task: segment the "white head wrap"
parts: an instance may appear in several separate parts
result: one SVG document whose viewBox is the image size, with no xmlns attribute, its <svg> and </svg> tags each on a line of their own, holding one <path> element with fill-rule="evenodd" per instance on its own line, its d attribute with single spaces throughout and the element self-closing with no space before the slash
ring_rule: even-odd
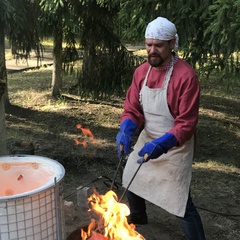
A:
<svg viewBox="0 0 240 240">
<path fill-rule="evenodd" d="M 162 17 L 159 17 L 157 18 L 148 24 L 148 25 L 145 32 L 145 38 L 149 38 L 161 40 L 165 40 L 167 41 L 176 38 L 176 42 L 174 48 L 175 51 L 177 51 L 178 47 L 178 43 L 179 39 L 175 25 L 167 19 Z"/>
</svg>

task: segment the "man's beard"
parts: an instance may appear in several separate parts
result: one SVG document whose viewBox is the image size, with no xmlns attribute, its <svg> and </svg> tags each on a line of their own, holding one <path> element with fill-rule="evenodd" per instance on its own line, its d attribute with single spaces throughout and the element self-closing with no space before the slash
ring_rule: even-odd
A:
<svg viewBox="0 0 240 240">
<path fill-rule="evenodd" d="M 148 60 L 149 64 L 153 67 L 157 67 L 161 66 L 161 65 L 163 62 L 163 60 L 160 55 L 148 55 Z M 154 59 L 150 58 L 152 57 L 157 57 Z"/>
</svg>

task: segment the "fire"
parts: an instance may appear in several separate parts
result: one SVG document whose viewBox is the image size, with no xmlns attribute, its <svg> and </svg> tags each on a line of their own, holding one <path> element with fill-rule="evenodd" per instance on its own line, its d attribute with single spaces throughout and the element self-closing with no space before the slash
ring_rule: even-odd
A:
<svg viewBox="0 0 240 240">
<path fill-rule="evenodd" d="M 120 203 L 119 204 L 117 196 L 113 191 L 109 190 L 105 195 L 99 195 L 96 191 L 88 198 L 88 202 L 90 206 L 89 212 L 90 210 L 97 217 L 92 218 L 90 223 L 86 232 L 81 228 L 81 236 L 82 240 L 92 239 L 93 240 L 98 240 L 102 239 L 111 240 L 123 240 L 121 239 L 136 240 L 140 239 L 144 240 L 144 237 L 139 234 L 135 229 L 135 224 L 128 224 L 126 216 L 130 215 L 130 211 L 126 204 Z"/>
<path fill-rule="evenodd" d="M 92 143 L 94 143 L 95 139 L 92 133 L 89 128 L 83 128 L 81 124 L 80 123 L 76 125 L 76 128 L 81 130 L 83 134 L 85 137 L 89 137 L 90 138 Z M 75 142 L 76 145 L 82 145 L 85 149 L 87 146 L 87 142 L 85 141 L 80 141 L 76 139 Z"/>
<path fill-rule="evenodd" d="M 75 144 L 78 145 L 82 145 L 85 149 L 87 146 L 87 142 L 85 141 L 80 141 L 76 139 L 75 140 Z"/>
<path fill-rule="evenodd" d="M 82 128 L 82 125 L 81 124 L 77 124 L 76 127 L 76 128 L 81 130 L 84 136 L 88 136 L 91 140 L 93 143 L 94 141 L 94 137 L 92 133 L 89 128 Z"/>
</svg>

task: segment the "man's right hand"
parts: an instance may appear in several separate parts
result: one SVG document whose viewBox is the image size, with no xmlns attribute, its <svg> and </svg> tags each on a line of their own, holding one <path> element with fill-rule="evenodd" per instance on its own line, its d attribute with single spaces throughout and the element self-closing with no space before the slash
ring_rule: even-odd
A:
<svg viewBox="0 0 240 240">
<path fill-rule="evenodd" d="M 116 138 L 116 142 L 118 149 L 118 155 L 119 159 L 121 158 L 122 154 L 129 154 L 131 151 L 131 138 L 137 128 L 137 124 L 130 119 L 126 119 L 121 123 L 120 128 L 120 130 L 117 135 Z"/>
</svg>

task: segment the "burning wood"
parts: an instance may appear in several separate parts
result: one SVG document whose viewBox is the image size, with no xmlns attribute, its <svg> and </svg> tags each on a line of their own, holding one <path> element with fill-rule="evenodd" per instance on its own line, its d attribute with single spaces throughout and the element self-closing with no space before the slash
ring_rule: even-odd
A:
<svg viewBox="0 0 240 240">
<path fill-rule="evenodd" d="M 81 228 L 81 227 L 79 228 L 74 231 L 68 236 L 66 240 L 82 240 L 81 233 L 82 229 L 88 230 L 87 229 L 86 227 Z M 91 236 L 86 239 L 89 240 L 107 240 L 109 239 L 105 237 L 101 234 L 94 231 L 92 231 L 91 234 Z"/>
<path fill-rule="evenodd" d="M 107 240 L 109 239 L 100 234 L 94 231 L 92 231 L 91 235 L 92 236 L 86 239 L 91 240 Z"/>
<path fill-rule="evenodd" d="M 130 211 L 126 204 L 120 203 L 119 204 L 117 196 L 113 191 L 109 190 L 105 195 L 100 195 L 95 191 L 88 199 L 89 206 L 89 210 L 93 215 L 91 222 L 87 227 L 81 228 L 74 231 L 66 240 L 120 240 L 124 239 L 133 240 L 144 240 L 144 237 L 139 234 L 135 229 L 135 225 L 131 224 L 129 225 L 126 218 L 130 213 Z"/>
</svg>

